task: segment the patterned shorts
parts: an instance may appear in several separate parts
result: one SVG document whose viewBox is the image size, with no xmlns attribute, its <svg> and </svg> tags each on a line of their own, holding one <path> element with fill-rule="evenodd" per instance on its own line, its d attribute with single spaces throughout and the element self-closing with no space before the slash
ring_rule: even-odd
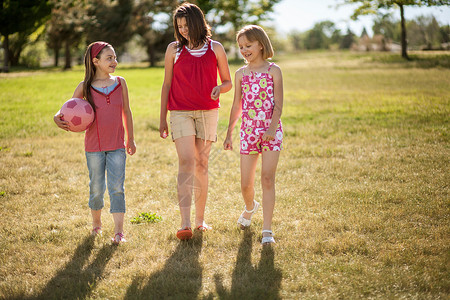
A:
<svg viewBox="0 0 450 300">
<path fill-rule="evenodd" d="M 242 123 L 240 133 L 240 154 L 259 154 L 263 151 L 280 151 L 282 148 L 283 130 L 280 122 L 276 131 L 275 135 L 275 139 L 271 141 L 263 141 L 262 137 L 269 126 L 259 127 L 248 126 L 244 123 Z"/>
</svg>

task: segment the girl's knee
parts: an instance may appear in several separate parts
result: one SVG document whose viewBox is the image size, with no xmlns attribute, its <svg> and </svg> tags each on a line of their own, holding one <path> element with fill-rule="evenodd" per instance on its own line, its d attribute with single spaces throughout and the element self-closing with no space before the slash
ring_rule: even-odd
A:
<svg viewBox="0 0 450 300">
<path fill-rule="evenodd" d="M 104 203 L 103 194 L 96 194 L 98 195 L 91 194 L 90 197 L 88 205 L 90 209 L 95 210 L 100 210 L 104 207 Z"/>
<path fill-rule="evenodd" d="M 274 176 L 271 174 L 262 174 L 261 177 L 261 184 L 263 189 L 269 189 L 274 188 L 275 184 L 275 176 Z"/>
<path fill-rule="evenodd" d="M 185 157 L 179 157 L 179 167 L 182 169 L 189 169 L 189 170 L 193 169 L 195 164 L 195 160 L 193 157 L 187 156 Z"/>
<path fill-rule="evenodd" d="M 241 189 L 243 193 L 245 193 L 250 192 L 254 190 L 254 184 L 252 182 L 248 182 L 246 183 L 241 183 Z"/>
<path fill-rule="evenodd" d="M 200 159 L 201 160 L 196 160 L 195 165 L 196 171 L 202 174 L 204 174 L 208 172 L 208 160 Z"/>
</svg>

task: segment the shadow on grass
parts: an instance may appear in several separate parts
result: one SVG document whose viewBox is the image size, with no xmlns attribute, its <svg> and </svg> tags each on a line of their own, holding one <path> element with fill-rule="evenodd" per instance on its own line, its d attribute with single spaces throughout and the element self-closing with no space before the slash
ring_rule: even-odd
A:
<svg viewBox="0 0 450 300">
<path fill-rule="evenodd" d="M 125 299 L 197 299 L 202 285 L 202 268 L 199 262 L 199 257 L 202 247 L 202 232 L 196 232 L 193 239 L 185 242 L 180 242 L 171 256 L 167 260 L 163 268 L 152 274 L 148 279 L 144 276 L 136 276 L 127 291 Z"/>
<path fill-rule="evenodd" d="M 92 263 L 85 267 L 93 249 L 95 236 L 87 236 L 84 240 L 76 249 L 72 258 L 47 284 L 39 295 L 30 299 L 85 299 L 95 287 L 98 281 L 101 280 L 102 274 L 108 262 L 117 248 L 116 246 L 109 244 L 103 246 L 99 251 L 96 257 Z"/>
<path fill-rule="evenodd" d="M 253 233 L 249 230 L 245 230 L 243 239 L 240 244 L 238 252 L 236 264 L 232 277 L 232 284 L 230 290 L 224 287 L 221 276 L 217 274 L 214 276 L 215 280 L 216 289 L 219 299 L 282 299 L 279 294 L 281 287 L 282 274 L 281 270 L 275 268 L 274 261 L 274 249 L 270 246 L 263 246 L 260 260 L 258 266 L 253 266 L 251 261 L 252 245 L 252 239 Z"/>
</svg>

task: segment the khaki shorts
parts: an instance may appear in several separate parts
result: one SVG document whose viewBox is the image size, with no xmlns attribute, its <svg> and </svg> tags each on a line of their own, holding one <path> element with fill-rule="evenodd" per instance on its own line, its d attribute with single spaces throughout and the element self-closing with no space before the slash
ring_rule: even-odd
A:
<svg viewBox="0 0 450 300">
<path fill-rule="evenodd" d="M 215 142 L 217 141 L 218 110 L 219 109 L 214 109 L 210 110 L 183 111 L 175 110 L 170 111 L 170 123 L 172 139 L 174 141 L 179 138 L 187 136 L 195 136 L 200 139 Z"/>
</svg>

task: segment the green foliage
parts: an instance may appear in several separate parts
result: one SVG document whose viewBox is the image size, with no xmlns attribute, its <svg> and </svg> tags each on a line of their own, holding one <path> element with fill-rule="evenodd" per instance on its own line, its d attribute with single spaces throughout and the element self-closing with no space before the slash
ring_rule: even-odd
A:
<svg viewBox="0 0 450 300">
<path fill-rule="evenodd" d="M 396 8 L 400 6 L 437 6 L 450 5 L 450 0 L 343 0 L 344 3 L 353 4 L 357 4 L 359 5 L 355 10 L 352 16 L 353 19 L 357 19 L 359 15 L 375 14 L 381 9 L 385 9 Z"/>
<path fill-rule="evenodd" d="M 162 221 L 162 217 L 157 215 L 156 213 L 141 212 L 138 216 L 133 218 L 130 222 L 133 224 L 152 223 L 156 223 Z"/>
<path fill-rule="evenodd" d="M 5 0 L 0 2 L 1 3 L 0 16 L 0 33 L 3 35 L 7 35 L 19 32 L 27 32 L 30 34 L 36 30 L 50 15 L 51 7 L 49 1 L 45 0 Z"/>
<path fill-rule="evenodd" d="M 381 9 L 389 9 L 393 7 L 400 7 L 401 27 L 401 48 L 402 46 L 401 54 L 404 59 L 409 59 L 407 52 L 407 35 L 405 26 L 404 7 L 407 6 L 433 6 L 450 5 L 450 0 L 343 0 L 347 3 L 358 3 L 359 5 L 355 10 L 354 14 L 352 15 L 352 19 L 357 19 L 361 15 L 372 14 L 376 13 Z"/>
<path fill-rule="evenodd" d="M 400 41 L 401 35 L 401 29 L 400 22 L 396 21 L 393 16 L 393 15 L 389 13 L 390 14 L 379 14 L 375 20 L 374 19 L 374 23 L 372 27 L 374 34 L 378 34 L 383 35 L 386 39 L 390 39 L 394 41 Z"/>
<path fill-rule="evenodd" d="M 96 0 L 94 5 L 88 6 L 86 10 L 87 15 L 91 17 L 91 21 L 87 24 L 85 33 L 88 44 L 99 40 L 108 42 L 120 51 L 122 47 L 132 36 L 132 15 L 135 0 L 120 0 L 116 1 L 104 0 Z"/>
<path fill-rule="evenodd" d="M 231 24 L 235 33 L 237 31 L 246 24 L 258 24 L 262 21 L 267 19 L 269 13 L 273 11 L 273 6 L 281 0 L 217 0 L 214 8 L 220 20 L 218 24 L 222 25 Z"/>
</svg>

